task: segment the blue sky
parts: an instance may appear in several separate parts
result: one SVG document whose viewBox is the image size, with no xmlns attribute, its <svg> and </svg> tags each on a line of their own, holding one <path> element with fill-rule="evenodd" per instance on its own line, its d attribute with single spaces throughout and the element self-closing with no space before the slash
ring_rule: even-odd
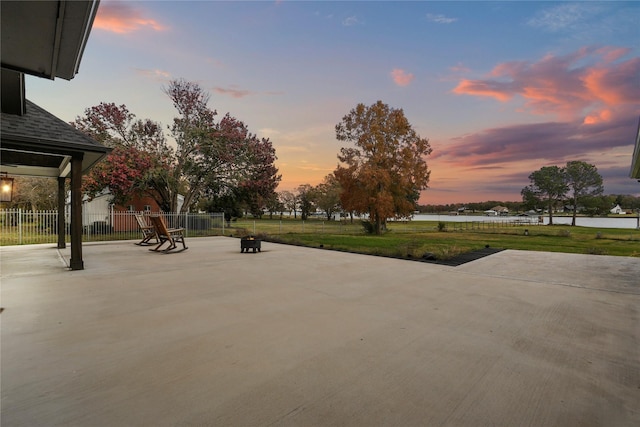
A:
<svg viewBox="0 0 640 427">
<path fill-rule="evenodd" d="M 441 203 L 520 199 L 520 190 L 529 183 L 527 175 L 541 167 L 580 159 L 596 165 L 605 179 L 605 193 L 640 194 L 640 184 L 628 177 L 635 133 L 640 115 L 640 4 L 635 2 L 519 2 L 233 1 L 154 1 L 120 2 L 103 0 L 77 76 L 71 81 L 28 78 L 27 97 L 68 122 L 83 114 L 84 109 L 102 102 L 125 104 L 138 118 L 150 118 L 169 126 L 175 113 L 162 88 L 171 78 L 194 80 L 211 93 L 210 106 L 222 116 L 226 111 L 245 122 L 254 133 L 273 141 L 283 179 L 279 190 L 290 190 L 303 183 L 316 184 L 335 169 L 341 144 L 335 138 L 334 126 L 358 103 L 372 104 L 379 100 L 403 111 L 419 134 L 430 139 L 434 151 L 427 161 L 432 172 L 430 186 L 422 195 L 421 203 Z"/>
</svg>

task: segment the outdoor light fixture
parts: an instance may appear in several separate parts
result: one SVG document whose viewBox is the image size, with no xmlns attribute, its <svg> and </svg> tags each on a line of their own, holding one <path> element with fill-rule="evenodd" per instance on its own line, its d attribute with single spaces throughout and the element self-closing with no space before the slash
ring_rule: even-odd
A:
<svg viewBox="0 0 640 427">
<path fill-rule="evenodd" d="M 14 178 L 11 178 L 5 175 L 0 177 L 0 202 L 12 202 L 13 186 Z"/>
</svg>

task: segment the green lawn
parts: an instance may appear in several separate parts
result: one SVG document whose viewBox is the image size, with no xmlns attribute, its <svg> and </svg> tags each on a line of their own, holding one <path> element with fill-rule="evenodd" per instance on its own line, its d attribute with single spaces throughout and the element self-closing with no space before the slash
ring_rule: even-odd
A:
<svg viewBox="0 0 640 427">
<path fill-rule="evenodd" d="M 494 248 L 574 253 L 640 257 L 640 231 L 632 229 L 601 229 L 582 227 L 532 225 L 526 226 L 505 226 L 492 228 L 466 229 L 459 224 L 454 231 L 452 222 L 446 231 L 438 231 L 438 222 L 418 221 L 403 223 L 390 223 L 387 231 L 383 236 L 366 235 L 359 224 L 342 224 L 331 221 L 310 220 L 305 222 L 289 220 L 245 220 L 236 222 L 227 234 L 235 231 L 239 234 L 259 234 L 272 241 L 379 255 L 420 257 L 427 252 L 435 254 L 439 259 L 447 259 L 462 253 L 483 248 L 487 245 Z"/>
<path fill-rule="evenodd" d="M 493 248 L 608 255 L 640 257 L 640 229 L 604 229 L 558 225 L 553 226 L 479 222 L 469 223 L 446 223 L 445 231 L 438 231 L 438 222 L 426 221 L 390 222 L 386 233 L 381 236 L 367 235 L 358 221 L 351 222 L 328 221 L 314 218 L 306 221 L 291 219 L 275 220 L 263 219 L 259 220 L 243 219 L 232 222 L 230 227 L 201 230 L 189 230 L 188 238 L 211 235 L 243 236 L 249 234 L 258 234 L 271 241 L 372 254 L 406 257 L 421 257 L 426 253 L 433 253 L 440 259 L 452 258 L 461 253 L 480 249 L 488 245 Z M 0 244 L 7 245 L 57 242 L 57 235 L 30 224 L 19 233 L 11 227 L 3 227 L 0 236 Z M 140 239 L 139 232 L 83 236 L 84 240 Z"/>
</svg>

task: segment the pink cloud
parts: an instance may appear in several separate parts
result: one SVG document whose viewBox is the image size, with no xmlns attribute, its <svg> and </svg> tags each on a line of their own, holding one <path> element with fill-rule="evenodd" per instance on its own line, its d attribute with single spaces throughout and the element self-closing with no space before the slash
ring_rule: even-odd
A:
<svg viewBox="0 0 640 427">
<path fill-rule="evenodd" d="M 215 87 L 213 90 L 217 93 L 224 95 L 228 95 L 234 98 L 242 98 L 251 94 L 252 93 L 248 90 L 240 89 L 233 87 L 227 88 Z"/>
<path fill-rule="evenodd" d="M 608 118 L 601 112 L 625 104 L 632 104 L 640 102 L 640 92 L 637 87 L 637 83 L 640 79 L 640 58 L 636 57 L 625 61 L 619 60 L 630 51 L 624 48 L 605 47 L 603 48 L 583 48 L 573 53 L 563 56 L 548 55 L 536 62 L 518 61 L 499 64 L 490 72 L 489 78 L 476 80 L 462 79 L 454 89 L 452 93 L 479 96 L 488 96 L 505 103 L 518 95 L 525 100 L 525 105 L 530 111 L 540 114 L 552 113 L 566 119 L 572 119 L 596 114 L 603 120 Z"/>
<path fill-rule="evenodd" d="M 572 159 L 593 157 L 600 153 L 620 147 L 632 146 L 632 135 L 637 126 L 638 109 L 634 106 L 615 114 L 604 111 L 589 123 L 577 120 L 566 122 L 550 122 L 515 125 L 498 128 L 491 128 L 450 140 L 433 151 L 431 157 L 458 167 L 496 167 L 530 161 L 534 161 L 543 165 L 547 163 L 560 164 Z"/>
<path fill-rule="evenodd" d="M 151 29 L 155 31 L 164 31 L 168 28 L 155 20 L 144 16 L 143 12 L 129 4 L 118 2 L 103 2 L 99 7 L 98 12 L 94 21 L 93 28 L 113 32 L 119 34 L 125 34 L 144 29 Z"/>
<path fill-rule="evenodd" d="M 396 68 L 392 70 L 391 75 L 394 82 L 399 86 L 407 86 L 414 80 L 414 76 L 412 73 L 408 73 L 401 69 Z"/>
<path fill-rule="evenodd" d="M 140 75 L 147 77 L 164 82 L 168 81 L 171 77 L 170 73 L 166 71 L 158 69 L 148 69 L 134 68 L 135 72 Z"/>
</svg>

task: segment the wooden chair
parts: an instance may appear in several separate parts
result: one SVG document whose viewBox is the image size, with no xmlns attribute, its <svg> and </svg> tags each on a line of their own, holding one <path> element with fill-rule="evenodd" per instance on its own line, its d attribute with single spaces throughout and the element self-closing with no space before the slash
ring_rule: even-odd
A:
<svg viewBox="0 0 640 427">
<path fill-rule="evenodd" d="M 183 247 L 179 252 L 187 249 L 184 238 L 184 228 L 176 228 L 168 229 L 162 217 L 154 215 L 155 216 L 150 216 L 156 235 L 160 243 L 156 247 L 148 250 L 158 251 L 161 246 L 168 242 L 169 246 L 161 252 L 166 253 L 177 248 L 176 243 L 181 243 Z"/>
<path fill-rule="evenodd" d="M 158 239 L 156 235 L 155 228 L 147 223 L 143 215 L 141 214 L 135 214 L 135 217 L 138 223 L 140 230 L 142 234 L 143 238 L 140 242 L 136 243 L 136 245 L 151 245 L 150 240 L 155 238 L 155 243 L 158 244 Z"/>
</svg>

